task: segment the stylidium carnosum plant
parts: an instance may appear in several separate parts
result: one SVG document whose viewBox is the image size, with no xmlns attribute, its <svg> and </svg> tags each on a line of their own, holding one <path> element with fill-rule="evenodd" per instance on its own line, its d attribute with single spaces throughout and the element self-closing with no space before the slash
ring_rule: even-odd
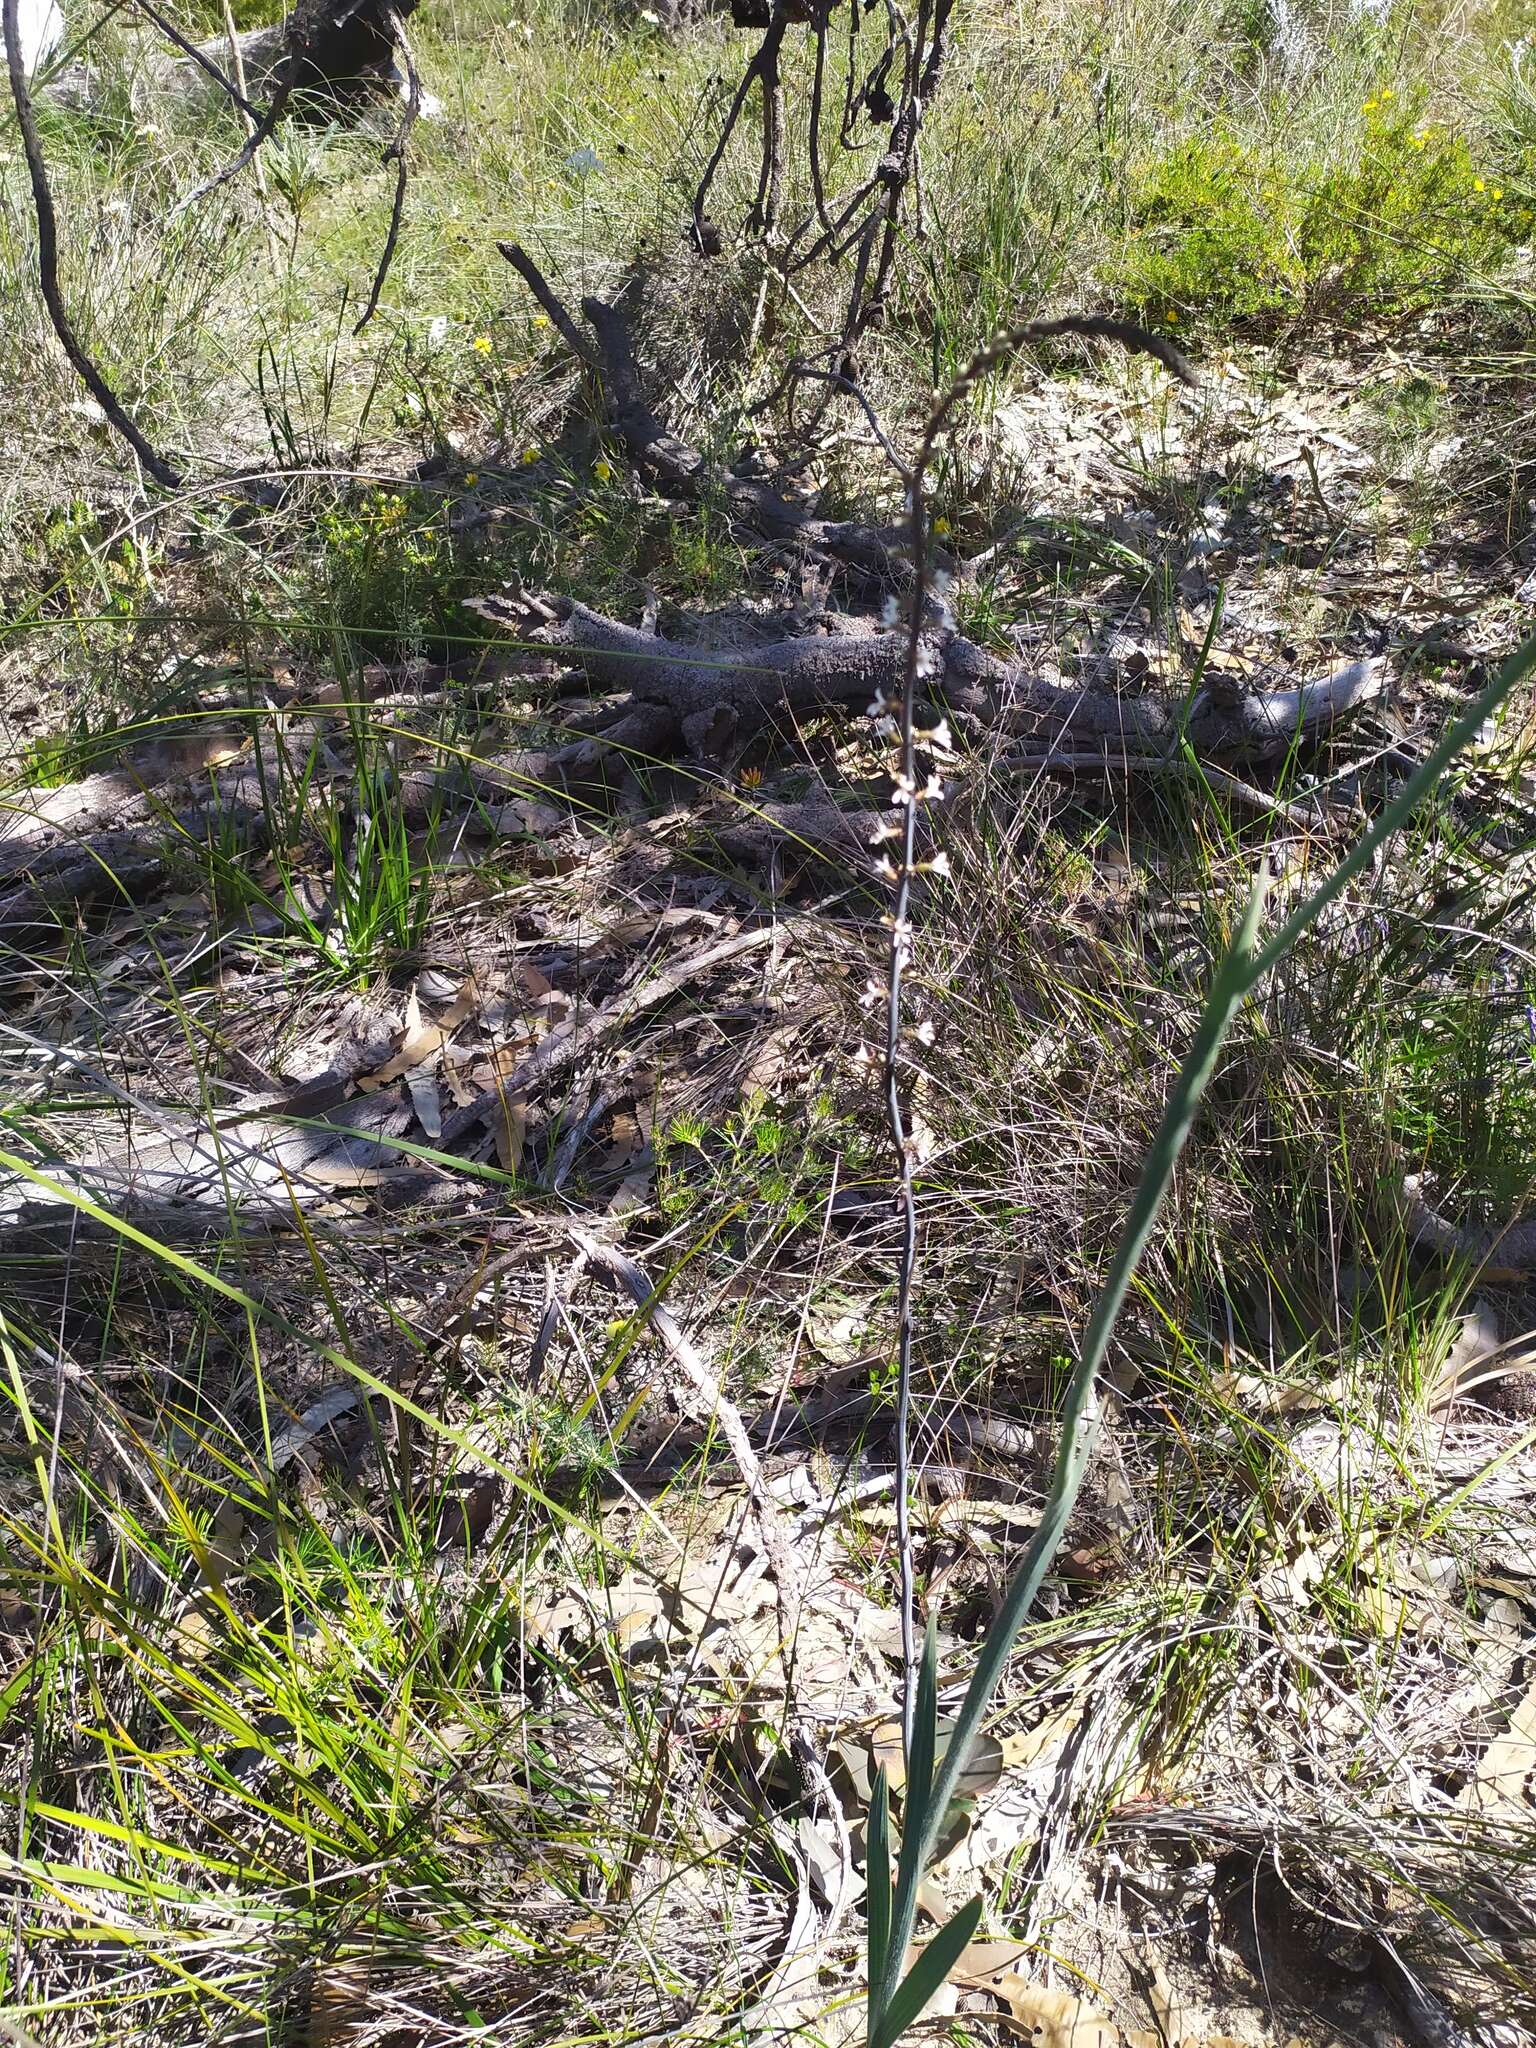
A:
<svg viewBox="0 0 1536 2048">
<path fill-rule="evenodd" d="M 1012 1569 L 941 1747 L 937 1708 L 939 1683 L 936 1623 L 931 1614 L 918 1658 L 908 1497 L 908 1443 L 913 1309 L 918 1243 L 914 1149 L 903 1104 L 903 981 L 914 955 L 913 881 L 935 861 L 918 857 L 920 811 L 944 798 L 941 774 L 918 766 L 920 755 L 941 751 L 917 722 L 916 709 L 935 641 L 927 624 L 927 526 L 922 485 L 938 434 L 968 389 L 1042 327 L 1031 322 L 994 338 L 934 407 L 910 479 L 913 576 L 903 689 L 896 702 L 877 701 L 870 714 L 896 728 L 896 818 L 877 827 L 876 848 L 892 890 L 885 986 L 885 1084 L 895 1177 L 903 1223 L 898 1282 L 897 1513 L 904 1661 L 902 1715 L 905 1757 L 899 1857 L 893 1870 L 888 1775 L 882 1766 L 874 1782 L 867 1824 L 867 2048 L 893 2048 L 929 2005 L 981 1923 L 984 1901 L 976 1897 L 945 1923 L 908 1963 L 922 1888 L 949 1810 L 1033 1603 L 1065 1533 L 1094 1454 L 1100 1427 L 1099 1376 L 1117 1320 L 1233 1021 L 1292 947 L 1368 866 L 1522 679 L 1536 669 L 1536 638 L 1525 643 L 1452 725 L 1357 842 L 1274 929 L 1268 930 L 1267 876 L 1261 866 L 1214 978 L 1143 1165 L 1120 1238 L 1080 1341 L 1057 1421 L 1057 1446 L 1037 1527 Z M 1141 332 L 1117 322 L 1081 321 L 1074 328 L 1158 354 Z"/>
</svg>

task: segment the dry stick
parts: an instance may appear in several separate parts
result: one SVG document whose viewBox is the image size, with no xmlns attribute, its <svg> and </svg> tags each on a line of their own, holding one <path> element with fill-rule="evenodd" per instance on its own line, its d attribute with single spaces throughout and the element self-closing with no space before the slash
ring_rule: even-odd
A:
<svg viewBox="0 0 1536 2048">
<path fill-rule="evenodd" d="M 692 1388 L 703 1411 L 701 1421 L 717 1421 L 746 1486 L 762 1544 L 773 1571 L 782 1660 L 789 1687 L 797 1618 L 805 1604 L 804 1580 L 789 1549 L 778 1504 L 768 1488 L 760 1462 L 736 1405 L 728 1399 L 705 1358 L 678 1324 L 640 1267 L 620 1251 L 572 1225 L 569 1232 L 590 1268 L 604 1272 L 625 1287 Z M 808 1750 L 801 1731 L 796 1728 L 791 1741 Z"/>
<path fill-rule="evenodd" d="M 1230 797 L 1234 803 L 1263 816 L 1277 817 L 1297 831 L 1307 832 L 1349 822 L 1326 814 L 1320 806 L 1289 801 L 1250 784 L 1229 771 L 1206 762 L 1191 762 L 1178 755 L 1126 752 L 1117 755 L 1091 751 L 1051 750 L 1033 753 L 1025 752 L 1005 758 L 1003 767 L 1018 774 L 1091 775 L 1127 779 L 1138 773 L 1164 774 L 1196 782 L 1203 781 Z"/>
<path fill-rule="evenodd" d="M 260 117 L 248 97 L 244 60 L 232 7 L 231 0 L 223 0 L 224 23 L 237 87 L 237 102 L 246 117 L 247 134 L 253 133 L 259 125 Z M 270 265 L 275 273 L 281 268 L 281 255 L 271 214 L 269 190 L 263 161 L 258 153 L 254 163 L 254 177 L 261 206 L 264 232 Z M 147 0 L 139 0 L 140 6 L 147 6 Z M 202 61 L 200 53 L 192 52 Z"/>
<path fill-rule="evenodd" d="M 70 361 L 114 427 L 128 443 L 147 472 L 165 488 L 177 488 L 182 481 L 179 472 L 159 454 L 130 417 L 77 338 L 64 305 L 59 283 L 57 224 L 22 53 L 19 26 L 19 0 L 0 0 L 8 73 L 32 189 L 37 226 L 39 285 L 52 328 Z"/>
<path fill-rule="evenodd" d="M 184 35 L 148 0 L 135 0 L 136 6 L 166 38 L 211 79 L 252 122 L 257 118 L 257 110 L 247 97 L 243 68 L 229 7 L 225 6 L 226 30 L 230 37 L 236 77 L 233 81 L 200 48 Z"/>
<path fill-rule="evenodd" d="M 293 94 L 298 68 L 295 52 L 290 50 L 265 112 L 256 126 L 252 128 L 239 153 L 226 165 L 182 198 L 172 210 L 171 219 L 176 218 L 236 176 L 254 159 L 281 119 Z"/>
<path fill-rule="evenodd" d="M 586 1017 L 579 1025 L 574 1017 L 544 1038 L 511 1075 L 484 1091 L 445 1120 L 438 1142 L 443 1150 L 534 1084 L 569 1066 L 596 1047 L 636 1013 L 654 1007 L 679 990 L 690 979 L 749 950 L 769 943 L 775 935 L 770 928 L 740 933 L 661 969 L 615 1003 Z"/>
<path fill-rule="evenodd" d="M 386 168 L 392 161 L 396 167 L 396 180 L 391 219 L 366 306 L 352 333 L 356 336 L 369 321 L 377 308 L 399 239 L 408 182 L 407 143 L 420 111 L 422 100 L 421 83 L 402 18 L 394 8 L 386 7 L 383 11 L 385 21 L 405 64 L 407 81 L 407 105 L 395 136 L 384 153 L 382 161 Z"/>
</svg>

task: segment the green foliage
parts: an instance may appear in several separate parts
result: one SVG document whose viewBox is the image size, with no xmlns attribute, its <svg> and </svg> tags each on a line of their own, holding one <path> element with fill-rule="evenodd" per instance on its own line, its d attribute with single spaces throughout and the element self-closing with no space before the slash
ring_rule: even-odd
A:
<svg viewBox="0 0 1536 2048">
<path fill-rule="evenodd" d="M 1507 1218 L 1529 1192 L 1536 1149 L 1536 1036 L 1531 1021 L 1536 1012 L 1513 1005 L 1504 991 L 1473 982 L 1428 1005 L 1394 1044 L 1388 1063 L 1394 1115 L 1413 1163 L 1458 1186 L 1464 1199 L 1487 1205 L 1489 1218 Z"/>
<path fill-rule="evenodd" d="M 1125 289 L 1138 303 L 1166 320 L 1192 310 L 1236 318 L 1306 314 L 1345 317 L 1409 310 L 1494 266 L 1529 237 L 1535 217 L 1528 196 L 1502 185 L 1502 173 L 1483 165 L 1466 136 L 1420 119 L 1388 89 L 1365 102 L 1359 144 L 1344 156 L 1307 159 L 1289 129 L 1264 146 L 1226 120 L 1213 122 L 1132 171 L 1129 188 L 1130 241 L 1125 258 Z"/>
<path fill-rule="evenodd" d="M 127 533 L 109 540 L 101 516 L 82 496 L 49 510 L 19 551 L 29 567 L 37 612 L 50 617 L 87 617 L 109 623 L 133 618 L 150 591 L 149 571 L 153 558 Z"/>
<path fill-rule="evenodd" d="M 464 629 L 459 600 L 476 586 L 468 554 L 449 526 L 446 502 L 440 498 L 379 489 L 322 513 L 318 525 L 322 550 L 317 569 L 319 613 L 356 652 L 372 660 L 414 654 L 448 641 Z"/>
</svg>

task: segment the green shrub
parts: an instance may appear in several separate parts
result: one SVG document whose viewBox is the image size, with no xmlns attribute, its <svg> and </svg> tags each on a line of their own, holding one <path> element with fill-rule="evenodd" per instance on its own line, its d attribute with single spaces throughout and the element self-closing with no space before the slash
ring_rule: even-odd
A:
<svg viewBox="0 0 1536 2048">
<path fill-rule="evenodd" d="M 320 569 L 322 615 L 348 640 L 355 639 L 365 659 L 434 650 L 465 629 L 459 602 L 472 586 L 471 564 L 448 524 L 447 508 L 441 501 L 375 489 L 322 513 L 318 527 L 323 546 Z"/>
<path fill-rule="evenodd" d="M 1482 170 L 1467 137 L 1419 119 L 1388 90 L 1366 102 L 1357 152 L 1322 162 L 1296 158 L 1287 142 L 1263 152 L 1222 122 L 1182 139 L 1169 153 L 1131 173 L 1129 197 L 1130 240 L 1125 279 L 1128 296 L 1150 312 L 1209 311 L 1230 317 L 1403 313 L 1498 265 L 1530 234 L 1535 216 L 1525 191 L 1506 191 L 1497 172 Z"/>
</svg>

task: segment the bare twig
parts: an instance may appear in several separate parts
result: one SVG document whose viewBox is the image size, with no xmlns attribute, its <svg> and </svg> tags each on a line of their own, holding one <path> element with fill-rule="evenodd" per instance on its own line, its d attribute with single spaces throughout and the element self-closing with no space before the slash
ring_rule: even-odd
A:
<svg viewBox="0 0 1536 2048">
<path fill-rule="evenodd" d="M 165 488 L 177 488 L 181 482 L 180 473 L 153 446 L 131 418 L 78 339 L 63 301 L 59 280 L 57 222 L 26 73 L 19 30 L 19 0 L 0 0 L 8 73 L 33 194 L 38 236 L 38 267 L 40 290 L 54 331 L 65 353 L 114 428 L 133 450 L 147 473 Z"/>
<path fill-rule="evenodd" d="M 398 242 L 402 221 L 408 181 L 407 145 L 422 106 L 422 89 L 419 75 L 401 17 L 393 8 L 386 7 L 382 13 L 405 66 L 407 86 L 407 103 L 398 130 L 383 156 L 385 167 L 393 162 L 396 168 L 396 179 L 391 218 L 366 306 L 352 332 L 359 333 L 376 311 Z"/>
</svg>

